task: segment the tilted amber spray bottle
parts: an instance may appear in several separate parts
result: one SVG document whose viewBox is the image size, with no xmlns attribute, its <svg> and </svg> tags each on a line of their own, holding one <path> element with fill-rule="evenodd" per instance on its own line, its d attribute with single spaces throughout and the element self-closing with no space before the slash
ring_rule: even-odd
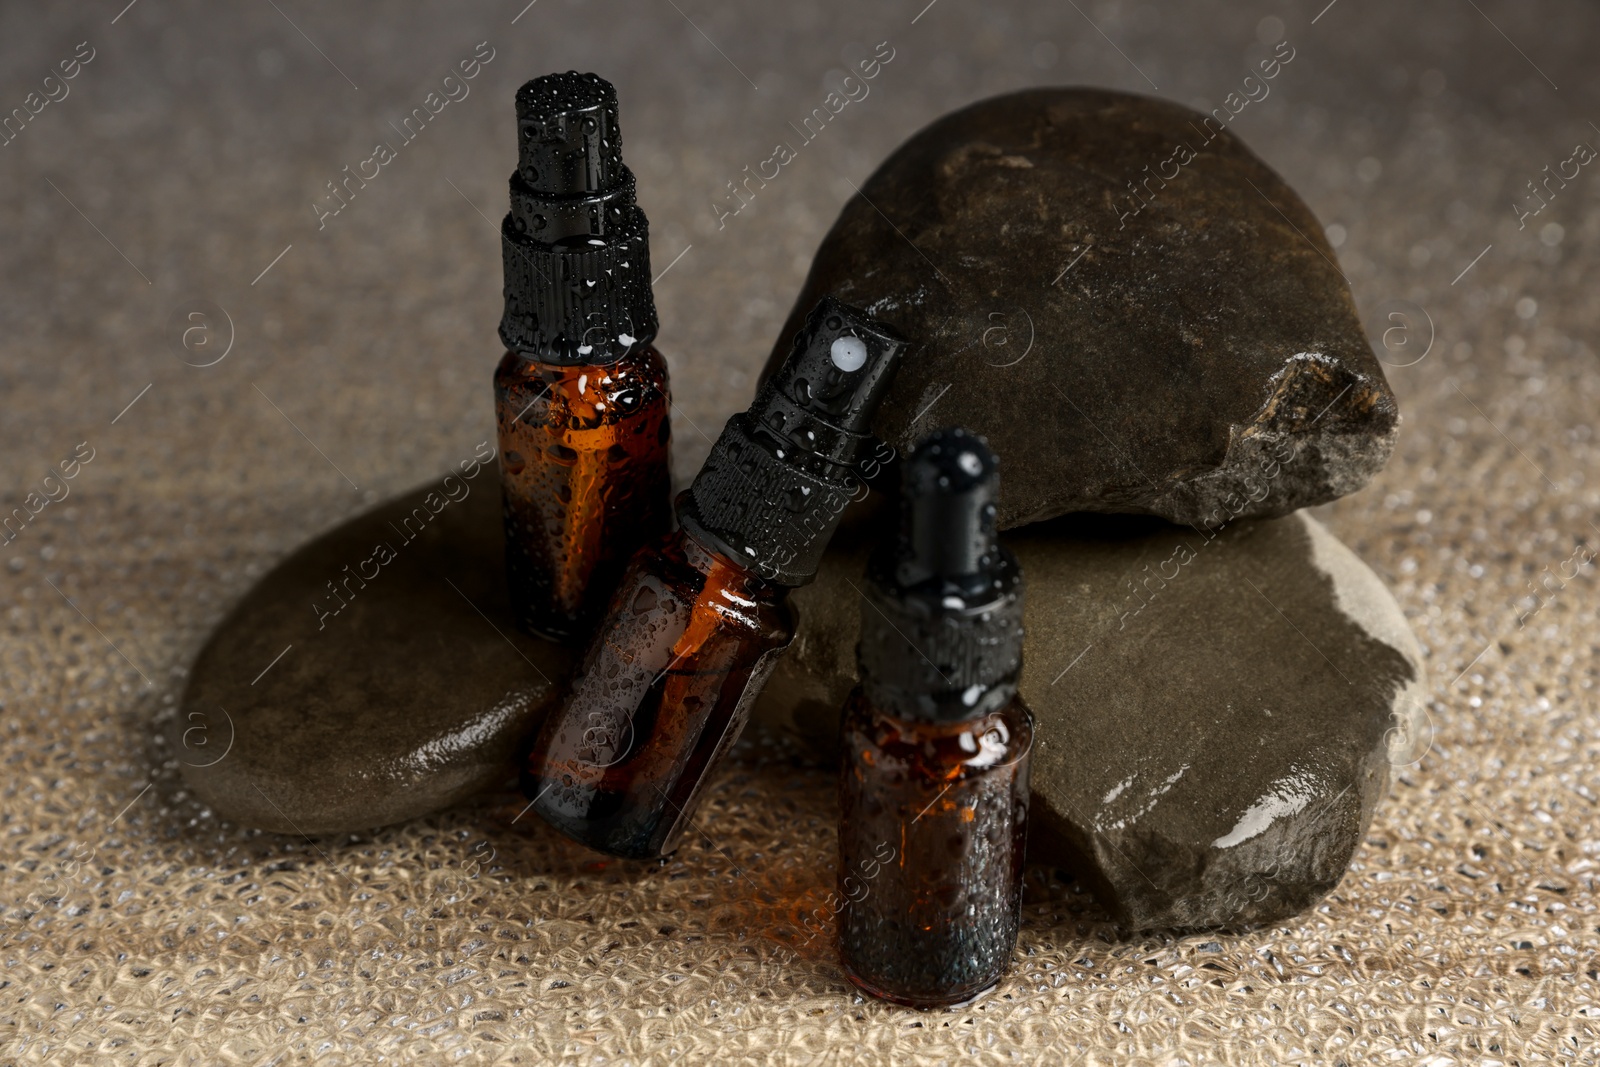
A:
<svg viewBox="0 0 1600 1067">
<path fill-rule="evenodd" d="M 633 550 L 666 530 L 670 524 L 669 400 L 666 362 L 652 344 L 658 325 L 651 289 L 646 217 L 634 201 L 635 178 L 621 160 L 616 90 L 597 75 L 571 72 L 534 78 L 516 93 L 520 163 L 510 179 L 511 209 L 502 225 L 505 305 L 499 333 L 507 349 L 495 375 L 508 578 L 519 627 L 560 640 L 583 632 L 603 605 Z"/>
<path fill-rule="evenodd" d="M 853 468 L 867 457 L 870 419 L 887 388 L 905 342 L 893 329 L 829 297 L 809 315 L 786 362 L 762 387 L 750 409 L 730 419 L 692 485 L 676 500 L 680 530 L 634 556 L 589 646 L 563 705 L 547 718 L 531 752 L 522 783 L 533 807 L 559 830 L 596 850 L 626 857 L 650 859 L 672 851 L 687 829 L 709 774 L 736 739 L 769 672 L 795 633 L 786 591 L 811 581 L 846 505 L 866 488 Z"/>
<path fill-rule="evenodd" d="M 983 439 L 958 428 L 925 437 L 902 470 L 902 517 L 900 537 L 874 555 L 869 568 L 858 655 L 861 683 L 847 702 L 841 728 L 839 871 L 841 956 L 851 981 L 874 996 L 913 1007 L 947 1006 L 968 1001 L 1000 980 L 1012 956 L 1019 925 L 1033 718 L 1017 694 L 1022 648 L 1022 583 L 1016 559 L 998 543 L 996 531 L 997 461 Z"/>
</svg>

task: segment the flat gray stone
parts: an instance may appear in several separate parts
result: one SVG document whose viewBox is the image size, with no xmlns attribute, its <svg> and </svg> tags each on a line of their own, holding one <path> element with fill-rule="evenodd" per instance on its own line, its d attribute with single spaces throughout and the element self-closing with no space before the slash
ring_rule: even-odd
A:
<svg viewBox="0 0 1600 1067">
<path fill-rule="evenodd" d="M 1381 469 L 1395 445 L 1398 410 L 1321 226 L 1298 194 L 1216 120 L 1167 101 L 1098 89 L 1035 89 L 981 101 L 937 120 L 895 150 L 848 203 L 822 244 L 766 369 L 778 366 L 807 309 L 829 292 L 893 324 L 921 346 L 902 363 L 875 430 L 903 452 L 932 428 L 959 425 L 984 435 L 1007 463 L 998 512 L 1002 529 L 1081 511 L 1149 514 L 1184 523 L 1280 515 L 1356 491 Z M 1267 456 L 1294 451 L 1300 461 L 1253 496 L 1253 474 Z M 1173 159 L 1180 144 L 1196 154 L 1184 165 Z"/>
<path fill-rule="evenodd" d="M 557 694 L 569 662 L 562 647 L 515 631 L 505 590 L 498 478 L 491 464 L 469 479 L 440 480 L 379 506 L 305 545 L 264 576 L 217 629 L 198 656 L 168 738 L 192 791 L 220 815 L 246 825 L 280 832 L 314 834 L 371 828 L 427 814 L 508 779 L 520 750 Z"/>
<path fill-rule="evenodd" d="M 1397 604 L 1376 576 L 1312 517 L 1299 515 L 1227 525 L 1210 540 L 1204 532 L 1137 517 L 1074 516 L 1006 534 L 1027 581 L 1022 694 L 1039 720 L 1033 772 L 1031 859 L 1069 868 L 1086 880 L 1109 911 L 1130 929 L 1192 929 L 1276 922 L 1308 907 L 1338 883 L 1387 786 L 1390 766 L 1420 759 L 1428 741 L 1420 651 Z M 854 652 L 861 600 L 849 583 L 859 584 L 873 524 L 859 519 L 837 539 L 816 583 L 794 593 L 800 621 L 795 644 L 776 670 L 755 713 L 758 720 L 799 734 L 831 755 L 840 705 L 855 681 Z"/>
</svg>

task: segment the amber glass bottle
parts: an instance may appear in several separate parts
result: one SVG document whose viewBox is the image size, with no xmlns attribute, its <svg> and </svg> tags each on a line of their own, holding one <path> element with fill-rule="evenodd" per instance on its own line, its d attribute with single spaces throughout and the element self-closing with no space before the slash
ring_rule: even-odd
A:
<svg viewBox="0 0 1600 1067">
<path fill-rule="evenodd" d="M 621 159 L 616 95 L 612 85 L 595 75 L 570 72 L 533 79 L 518 90 L 519 164 L 510 180 L 511 208 L 502 226 L 506 305 L 499 332 L 507 348 L 494 376 L 504 504 L 508 580 L 519 627 L 560 640 L 582 632 L 604 604 L 628 558 L 639 545 L 665 531 L 670 523 L 669 399 L 666 363 L 652 343 L 658 325 L 650 285 L 647 220 L 634 201 L 635 180 Z"/>
<path fill-rule="evenodd" d="M 875 555 L 869 570 L 858 657 L 862 683 L 848 700 L 841 727 L 839 870 L 841 956 L 851 981 L 876 997 L 925 1009 L 963 1003 L 997 983 L 1010 962 L 1019 926 L 1033 719 L 1017 694 L 1022 642 L 1022 586 L 1016 560 L 996 540 L 997 463 L 983 440 L 962 430 L 945 430 L 925 438 L 902 471 L 902 527 L 899 539 Z"/>
<path fill-rule="evenodd" d="M 673 850 L 688 828 L 710 771 L 737 738 L 768 673 L 795 633 L 786 591 L 813 580 L 823 551 L 846 505 L 865 488 L 853 469 L 870 451 L 869 423 L 906 343 L 888 327 L 828 297 L 813 311 L 783 366 L 763 387 L 749 410 L 730 419 L 693 484 L 677 500 L 680 530 L 635 554 L 585 654 L 566 700 L 544 723 L 525 768 L 523 786 L 538 813 L 566 834 L 599 851 L 632 858 L 656 857 Z"/>
</svg>

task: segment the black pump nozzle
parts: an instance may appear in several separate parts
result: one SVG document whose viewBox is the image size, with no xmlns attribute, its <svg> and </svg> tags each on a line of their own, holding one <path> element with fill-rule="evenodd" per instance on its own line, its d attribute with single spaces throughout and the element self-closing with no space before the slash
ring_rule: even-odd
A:
<svg viewBox="0 0 1600 1067">
<path fill-rule="evenodd" d="M 530 190 L 558 196 L 609 191 L 620 184 L 620 176 L 625 169 L 621 159 L 617 96 L 613 85 L 597 76 L 569 72 L 544 76 L 525 83 L 517 92 L 519 161 L 518 174 Z"/>
<path fill-rule="evenodd" d="M 811 581 L 845 507 L 865 486 L 855 469 L 876 440 L 869 435 L 870 424 L 908 342 L 895 329 L 833 298 L 825 297 L 808 317 L 783 365 L 762 387 L 750 408 L 730 419 L 692 485 L 678 500 L 679 522 L 694 535 L 727 549 L 727 554 L 776 583 L 795 587 Z"/>
<path fill-rule="evenodd" d="M 959 429 L 938 432 L 923 439 L 903 473 L 904 551 L 895 575 L 900 585 L 913 586 L 934 577 L 956 582 L 978 576 L 990 567 L 997 547 L 996 510 L 998 487 L 998 460 L 983 439 Z"/>
<path fill-rule="evenodd" d="M 790 463 L 826 473 L 829 465 L 848 468 L 858 463 L 868 446 L 871 421 L 889 385 L 906 342 L 894 329 L 829 296 L 820 301 L 795 337 L 790 355 L 763 387 L 743 417 L 753 435 Z"/>
<path fill-rule="evenodd" d="M 1018 564 L 997 538 L 998 460 L 983 438 L 962 429 L 945 429 L 924 437 L 902 469 L 902 509 L 899 535 L 874 556 L 868 571 L 868 604 L 862 611 L 858 659 L 863 684 L 872 703 L 901 716 L 946 721 L 970 719 L 999 709 L 1015 695 L 1021 660 L 1022 585 Z"/>
<path fill-rule="evenodd" d="M 551 74 L 527 82 L 517 92 L 519 164 L 511 179 L 513 225 L 518 232 L 545 243 L 586 247 L 591 238 L 601 238 L 624 227 L 634 210 L 635 178 L 622 161 L 617 98 L 613 85 L 594 74 Z"/>
<path fill-rule="evenodd" d="M 532 79 L 516 92 L 519 165 L 510 178 L 511 209 L 501 227 L 505 269 L 505 311 L 499 332 L 508 347 L 554 364 L 609 363 L 656 335 L 657 320 L 650 283 L 647 219 L 635 203 L 635 178 L 622 161 L 617 99 L 614 87 L 599 76 L 572 71 Z"/>
</svg>

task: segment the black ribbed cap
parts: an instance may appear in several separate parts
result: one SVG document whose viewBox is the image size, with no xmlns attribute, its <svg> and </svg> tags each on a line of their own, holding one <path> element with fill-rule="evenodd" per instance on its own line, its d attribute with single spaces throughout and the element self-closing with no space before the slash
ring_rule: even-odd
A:
<svg viewBox="0 0 1600 1067">
<path fill-rule="evenodd" d="M 783 365 L 762 387 L 750 409 L 729 419 L 697 477 L 677 502 L 679 521 L 688 532 L 772 581 L 789 587 L 808 584 L 815 576 L 823 552 L 849 502 L 866 491 L 856 467 L 876 441 L 869 435 L 871 421 L 908 343 L 895 329 L 833 298 L 825 296 L 808 317 Z"/>
<path fill-rule="evenodd" d="M 635 179 L 621 159 L 617 98 L 613 85 L 596 75 L 571 72 L 535 78 L 517 91 L 519 163 L 510 180 L 511 209 L 502 225 L 505 309 L 499 333 L 507 347 L 552 363 L 609 363 L 656 335 L 657 319 L 651 291 L 647 219 L 635 203 Z"/>
<path fill-rule="evenodd" d="M 945 429 L 924 437 L 902 470 L 901 525 L 897 538 L 874 555 L 868 569 L 867 603 L 862 608 L 858 661 L 864 692 L 872 704 L 900 717 L 939 721 L 968 720 L 1000 709 L 1015 696 L 1022 661 L 1022 581 L 1015 557 L 997 542 L 998 460 L 983 438 L 961 429 Z"/>
</svg>

